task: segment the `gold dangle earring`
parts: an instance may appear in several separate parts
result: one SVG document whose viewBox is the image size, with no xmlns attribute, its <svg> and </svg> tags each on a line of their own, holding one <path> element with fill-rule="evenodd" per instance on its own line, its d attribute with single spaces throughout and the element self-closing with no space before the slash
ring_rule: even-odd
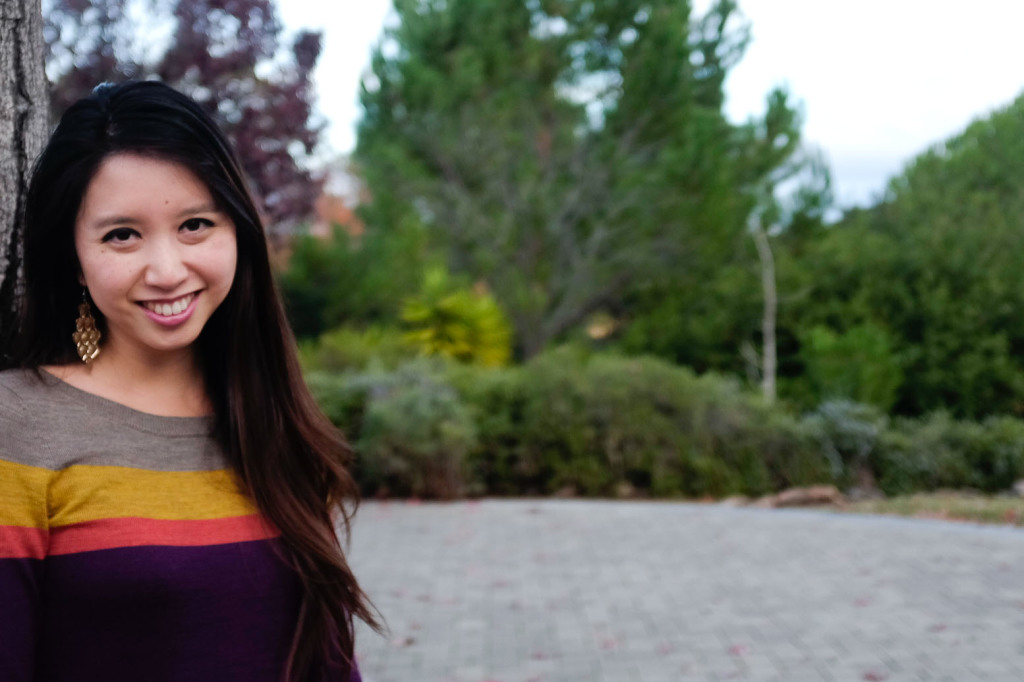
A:
<svg viewBox="0 0 1024 682">
<path fill-rule="evenodd" d="M 99 342 L 101 335 L 100 331 L 96 328 L 96 324 L 91 312 L 91 308 L 88 301 L 87 290 L 83 287 L 83 300 L 78 309 L 80 314 L 76 320 L 76 330 L 72 335 L 78 355 L 84 363 L 89 364 L 96 359 L 100 352 Z"/>
</svg>

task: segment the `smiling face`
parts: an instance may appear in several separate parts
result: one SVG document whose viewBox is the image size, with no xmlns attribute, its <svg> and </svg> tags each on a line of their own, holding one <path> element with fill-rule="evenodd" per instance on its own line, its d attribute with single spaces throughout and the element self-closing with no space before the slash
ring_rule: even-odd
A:
<svg viewBox="0 0 1024 682">
<path fill-rule="evenodd" d="M 107 355 L 126 353 L 147 355 L 189 351 L 212 314 L 228 295 L 235 273 L 237 253 L 235 225 L 217 206 L 207 187 L 187 168 L 179 163 L 131 154 L 120 154 L 104 159 L 86 190 L 75 224 L 75 245 L 81 269 L 81 279 L 95 305 L 106 317 L 107 335 L 100 343 Z"/>
</svg>

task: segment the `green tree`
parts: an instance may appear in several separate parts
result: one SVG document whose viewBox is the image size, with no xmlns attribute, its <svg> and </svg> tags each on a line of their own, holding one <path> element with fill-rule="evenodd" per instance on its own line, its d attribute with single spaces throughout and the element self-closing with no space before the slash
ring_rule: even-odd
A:
<svg viewBox="0 0 1024 682">
<path fill-rule="evenodd" d="M 849 399 L 887 410 L 892 407 L 903 381 L 903 375 L 899 359 L 892 352 L 890 338 L 885 329 L 869 322 L 848 329 L 845 333 L 839 334 L 824 326 L 813 326 L 802 340 L 801 353 L 808 379 L 814 387 L 817 397 L 828 400 Z"/>
<path fill-rule="evenodd" d="M 374 200 L 366 216 L 382 231 L 411 220 L 420 223 L 452 272 L 485 281 L 513 322 L 519 353 L 530 357 L 601 309 L 616 308 L 637 286 L 655 286 L 706 261 L 720 263 L 758 200 L 755 187 L 763 187 L 798 145 L 798 117 L 783 91 L 772 92 L 765 117 L 740 126 L 729 125 L 722 113 L 722 82 L 748 41 L 746 27 L 737 21 L 735 2 L 719 0 L 703 18 L 692 18 L 689 3 L 670 0 L 396 0 L 397 24 L 386 32 L 374 54 L 372 73 L 364 83 L 357 154 Z"/>
<path fill-rule="evenodd" d="M 292 241 L 292 250 L 287 269 L 280 274 L 278 279 L 292 326 L 298 338 L 310 338 L 343 325 L 358 327 L 397 324 L 403 300 L 419 288 L 423 256 L 422 234 L 416 229 L 399 229 L 389 234 L 371 227 L 357 240 L 335 225 L 331 239 L 325 239 L 306 234 L 296 236 Z"/>
<path fill-rule="evenodd" d="M 975 417 L 997 413 L 1024 414 L 1024 262 L 1024 114 L 1024 97 L 1004 108 L 972 124 L 961 134 L 928 150 L 908 164 L 905 171 L 891 181 L 884 199 L 874 208 L 853 212 L 807 248 L 799 263 L 813 293 L 795 321 L 795 334 L 804 336 L 817 325 L 824 325 L 844 337 L 867 324 L 884 330 L 891 343 L 890 353 L 899 359 L 903 380 L 895 396 L 894 410 L 904 414 L 918 414 L 946 408 L 958 416 Z"/>
</svg>

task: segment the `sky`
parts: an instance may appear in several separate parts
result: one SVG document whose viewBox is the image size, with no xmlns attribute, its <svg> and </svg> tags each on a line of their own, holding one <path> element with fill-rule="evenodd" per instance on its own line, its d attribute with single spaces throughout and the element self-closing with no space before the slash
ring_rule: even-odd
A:
<svg viewBox="0 0 1024 682">
<path fill-rule="evenodd" d="M 784 86 L 802 107 L 804 141 L 823 152 L 833 173 L 833 186 L 839 206 L 867 205 L 881 195 L 888 181 L 916 155 L 963 130 L 971 121 L 1007 104 L 1024 91 L 1024 43 L 1019 34 L 1024 22 L 1024 2 L 1017 0 L 768 0 L 739 0 L 740 10 L 750 25 L 752 40 L 742 61 L 731 71 L 726 83 L 726 115 L 736 123 L 763 112 L 765 97 L 773 87 Z M 316 71 L 320 112 L 328 121 L 327 143 L 334 152 L 348 153 L 354 145 L 359 81 L 368 68 L 368 57 L 390 11 L 390 0 L 326 3 L 321 0 L 282 0 L 278 8 L 287 29 L 321 29 L 325 45 Z M 696 11 L 704 11 L 711 0 L 695 0 Z"/>
</svg>

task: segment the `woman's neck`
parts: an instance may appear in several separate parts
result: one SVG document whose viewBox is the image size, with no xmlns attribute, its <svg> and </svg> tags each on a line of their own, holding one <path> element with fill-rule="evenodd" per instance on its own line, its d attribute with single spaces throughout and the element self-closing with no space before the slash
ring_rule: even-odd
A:
<svg viewBox="0 0 1024 682">
<path fill-rule="evenodd" d="M 205 416 L 212 413 L 212 404 L 207 394 L 203 377 L 193 350 L 189 348 L 178 352 L 141 355 L 121 352 L 112 344 L 104 348 L 99 357 L 89 365 L 85 363 L 43 368 L 72 386 L 143 412 L 164 416 L 184 417 Z"/>
</svg>

